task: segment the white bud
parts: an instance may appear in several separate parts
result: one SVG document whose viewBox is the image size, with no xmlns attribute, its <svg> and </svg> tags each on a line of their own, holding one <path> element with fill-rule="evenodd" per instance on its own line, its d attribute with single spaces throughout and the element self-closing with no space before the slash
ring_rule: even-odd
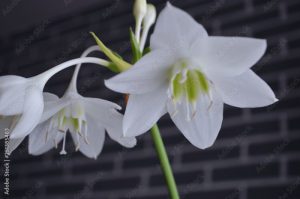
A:
<svg viewBox="0 0 300 199">
<path fill-rule="evenodd" d="M 147 12 L 143 20 L 143 31 L 140 43 L 140 50 L 143 51 L 146 41 L 150 27 L 153 25 L 156 19 L 156 9 L 154 5 L 150 4 L 148 4 L 147 7 Z"/>
<path fill-rule="evenodd" d="M 146 15 L 147 11 L 147 4 L 146 0 L 135 0 L 133 11 L 134 16 L 137 18 L 142 18 Z"/>
<path fill-rule="evenodd" d="M 147 11 L 145 16 L 143 20 L 143 28 L 147 28 L 152 26 L 154 24 L 156 17 L 156 9 L 154 5 L 150 4 L 148 4 L 147 7 Z"/>
<path fill-rule="evenodd" d="M 136 39 L 139 43 L 140 39 L 140 35 L 141 27 L 143 19 L 145 16 L 147 12 L 147 4 L 146 0 L 135 0 L 133 11 L 133 13 L 135 17 L 136 22 L 135 33 Z"/>
</svg>

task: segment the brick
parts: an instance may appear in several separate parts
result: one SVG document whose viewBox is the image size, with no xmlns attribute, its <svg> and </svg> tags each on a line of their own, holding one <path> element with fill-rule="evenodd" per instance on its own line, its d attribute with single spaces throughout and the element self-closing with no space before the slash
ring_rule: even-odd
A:
<svg viewBox="0 0 300 199">
<path fill-rule="evenodd" d="M 192 193 L 185 194 L 183 198 L 186 199 L 197 199 L 201 198 L 210 199 L 222 198 L 229 199 L 238 199 L 240 194 L 238 190 L 232 189 L 221 189 L 223 190 L 213 189 L 215 190 L 206 191 L 190 192 Z"/>
<path fill-rule="evenodd" d="M 123 166 L 124 169 L 134 169 L 141 168 L 145 169 L 151 167 L 159 166 L 159 161 L 157 157 L 155 156 L 151 156 L 153 157 L 144 157 L 133 159 L 124 159 Z"/>
<path fill-rule="evenodd" d="M 43 178 L 58 177 L 62 176 L 63 172 L 62 168 L 47 168 L 47 170 L 37 171 L 32 172 L 27 175 L 29 177 L 27 178 L 32 178 L 37 180 Z"/>
<path fill-rule="evenodd" d="M 243 123 L 239 122 L 239 123 L 233 126 L 226 127 L 221 128 L 221 130 L 218 137 L 218 141 L 227 138 L 244 138 L 257 135 L 268 134 L 274 134 L 278 133 L 279 129 L 279 123 L 277 119 L 271 119 L 273 120 L 263 121 L 251 122 L 247 123 Z"/>
<path fill-rule="evenodd" d="M 103 161 L 98 162 L 98 161 L 96 162 L 93 160 L 89 161 L 87 161 L 84 165 L 78 166 L 75 165 L 72 169 L 72 173 L 75 175 L 82 175 L 91 174 L 99 172 L 108 172 L 113 170 L 113 162 L 101 162 Z"/>
<path fill-rule="evenodd" d="M 282 153 L 284 154 L 287 153 L 298 153 L 300 150 L 300 140 L 299 138 L 295 139 L 290 138 L 288 139 L 279 139 L 275 141 L 270 141 L 259 143 L 251 144 L 249 147 L 249 154 L 252 155 L 270 155 L 274 154 L 277 156 Z"/>
<path fill-rule="evenodd" d="M 195 149 L 194 151 L 183 153 L 182 158 L 182 162 L 185 164 L 189 163 L 193 163 L 207 161 L 211 161 L 215 160 L 217 161 L 221 161 L 225 159 L 238 158 L 240 154 L 240 147 L 238 146 L 234 143 L 236 145 L 230 145 L 227 147 L 216 149 L 212 147 L 205 150 L 199 150 Z"/>
<path fill-rule="evenodd" d="M 240 180 L 244 180 L 259 179 L 270 178 L 274 178 L 278 177 L 279 173 L 279 165 L 276 161 L 275 163 L 270 163 L 268 164 L 266 169 L 261 170 L 261 168 L 259 171 L 260 166 L 259 164 L 239 165 L 234 166 L 215 169 L 213 171 L 213 180 L 215 181 L 219 181 Z"/>
<path fill-rule="evenodd" d="M 257 23 L 262 21 L 265 20 L 275 19 L 278 18 L 279 14 L 278 10 L 272 10 L 268 12 L 261 11 L 263 12 L 257 12 L 255 16 L 252 15 L 252 12 L 250 15 L 246 16 L 242 16 L 234 19 L 233 21 L 223 24 L 222 27 L 224 29 L 235 27 L 247 26 L 251 26 L 253 23 Z"/>
<path fill-rule="evenodd" d="M 294 131 L 296 133 L 297 130 L 300 130 L 300 125 L 299 120 L 300 122 L 300 116 L 292 118 L 290 118 L 288 120 L 288 130 L 290 131 Z"/>
<path fill-rule="evenodd" d="M 204 172 L 201 170 L 196 170 L 194 171 L 189 171 L 185 172 L 179 171 L 174 171 L 174 175 L 176 182 L 178 185 L 187 186 L 190 184 L 199 184 L 203 183 L 204 177 Z M 163 174 L 161 172 L 160 174 L 151 176 L 150 179 L 150 183 L 149 181 L 150 186 L 155 186 L 153 187 L 160 186 L 164 186 L 166 185 Z"/>
<path fill-rule="evenodd" d="M 295 181 L 293 181 L 289 184 L 277 185 L 261 186 L 261 187 L 258 186 L 249 188 L 247 193 L 247 197 L 249 198 L 262 199 L 272 199 L 276 198 L 281 199 L 296 199 L 300 197 L 300 193 L 299 184 L 300 183 L 299 179 Z"/>
<path fill-rule="evenodd" d="M 115 177 L 111 179 L 101 179 L 94 184 L 94 190 L 102 191 L 115 190 L 134 189 L 138 187 L 140 182 L 140 179 L 137 177 L 127 177 L 129 178 L 121 177 Z"/>
<path fill-rule="evenodd" d="M 296 176 L 300 176 L 300 161 L 299 159 L 297 160 L 290 160 L 288 163 L 288 174 L 293 177 Z"/>
<path fill-rule="evenodd" d="M 75 194 L 74 190 L 76 190 L 78 192 L 84 189 L 85 185 L 83 182 L 78 183 L 69 181 L 71 182 L 60 183 L 62 182 L 60 182 L 54 185 L 47 186 L 46 189 L 46 194 L 49 195 L 54 195 L 71 194 Z"/>
</svg>

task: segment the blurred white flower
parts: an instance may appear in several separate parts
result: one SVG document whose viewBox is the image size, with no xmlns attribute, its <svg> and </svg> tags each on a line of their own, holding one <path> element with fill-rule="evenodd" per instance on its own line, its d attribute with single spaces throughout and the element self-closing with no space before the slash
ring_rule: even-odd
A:
<svg viewBox="0 0 300 199">
<path fill-rule="evenodd" d="M 33 155 L 39 155 L 57 146 L 60 141 L 63 141 L 60 154 L 67 154 L 65 149 L 67 133 L 69 131 L 76 146 L 76 150 L 81 151 L 86 156 L 90 158 L 97 158 L 101 151 L 103 146 L 105 134 L 105 129 L 111 138 L 126 147 L 134 147 L 136 143 L 136 138 L 124 138 L 122 132 L 122 125 L 123 115 L 118 112 L 119 106 L 111 102 L 96 98 L 90 98 L 81 96 L 77 91 L 76 82 L 80 65 L 77 65 L 71 82 L 66 92 L 62 98 L 58 98 L 56 95 L 48 93 L 44 93 L 45 105 L 44 112 L 40 123 L 29 136 L 29 153 Z M 93 51 L 98 50 L 98 46 L 94 46 L 87 49 L 82 56 L 85 57 L 89 53 Z"/>
<path fill-rule="evenodd" d="M 28 78 L 13 75 L 1 76 L 0 79 L 0 124 L 1 136 L 1 140 L 4 136 L 5 129 L 9 129 L 10 133 L 9 135 L 10 141 L 9 149 L 15 149 L 21 142 L 39 123 L 42 116 L 44 107 L 43 90 L 46 83 L 53 75 L 67 67 L 80 63 L 90 63 L 101 64 L 103 60 L 96 58 L 81 58 L 77 59 L 73 59 L 52 68 L 44 73 Z M 57 102 L 57 104 L 54 104 L 49 108 L 53 111 L 64 104 Z"/>
<path fill-rule="evenodd" d="M 220 130 L 223 118 L 223 103 L 238 107 L 260 107 L 269 105 L 277 101 L 276 97 L 270 87 L 250 69 L 262 56 L 266 49 L 266 41 L 262 39 L 235 37 L 229 37 L 209 36 L 203 26 L 197 23 L 190 15 L 168 3 L 158 18 L 155 29 L 150 41 L 151 52 L 146 55 L 130 69 L 106 81 L 106 86 L 116 91 L 130 94 L 124 118 L 123 127 L 125 136 L 137 136 L 149 130 L 165 112 L 169 112 L 173 121 L 187 139 L 195 146 L 202 149 L 209 147 L 213 144 Z"/>
</svg>

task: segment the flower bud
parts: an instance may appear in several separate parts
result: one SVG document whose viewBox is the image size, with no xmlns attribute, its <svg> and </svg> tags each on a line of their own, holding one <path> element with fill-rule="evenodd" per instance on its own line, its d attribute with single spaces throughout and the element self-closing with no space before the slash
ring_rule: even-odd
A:
<svg viewBox="0 0 300 199">
<path fill-rule="evenodd" d="M 148 4 L 147 7 L 147 12 L 143 20 L 143 31 L 140 43 L 140 50 L 143 51 L 144 49 L 144 48 L 148 34 L 150 27 L 154 24 L 156 17 L 156 9 L 154 5 L 150 4 Z"/>
<path fill-rule="evenodd" d="M 133 11 L 133 13 L 136 19 L 137 18 L 142 18 L 146 15 L 147 11 L 147 4 L 146 0 L 135 0 Z"/>
<path fill-rule="evenodd" d="M 147 4 L 146 0 L 135 0 L 133 11 L 133 13 L 135 17 L 136 23 L 135 32 L 135 36 L 138 43 L 140 42 L 140 35 L 141 27 L 143 19 L 145 16 L 147 12 Z"/>
<path fill-rule="evenodd" d="M 151 4 L 147 4 L 147 11 L 145 16 L 143 20 L 143 28 L 147 28 L 151 27 L 154 23 L 156 18 L 156 10 L 155 6 Z"/>
</svg>

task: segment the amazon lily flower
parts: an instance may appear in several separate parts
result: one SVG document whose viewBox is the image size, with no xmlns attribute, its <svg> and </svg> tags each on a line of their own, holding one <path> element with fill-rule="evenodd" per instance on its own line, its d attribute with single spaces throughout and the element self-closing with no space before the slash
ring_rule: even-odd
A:
<svg viewBox="0 0 300 199">
<path fill-rule="evenodd" d="M 43 90 L 46 83 L 54 74 L 66 68 L 79 63 L 86 63 L 105 64 L 101 59 L 88 57 L 90 58 L 83 58 L 70 60 L 55 67 L 41 74 L 29 78 L 25 78 L 20 76 L 10 75 L 0 77 L 0 126 L 2 135 L 7 128 L 10 132 L 9 134 L 10 142 L 10 152 L 18 146 L 21 142 L 40 122 L 44 108 Z M 57 107 L 63 106 L 62 102 L 56 102 L 59 104 L 55 104 L 49 109 L 57 109 Z M 1 139 L 5 136 L 1 135 Z"/>
<path fill-rule="evenodd" d="M 122 132 L 122 125 L 123 115 L 118 112 L 121 107 L 111 102 L 102 99 L 83 97 L 77 91 L 76 83 L 80 65 L 77 65 L 73 77 L 69 86 L 62 98 L 58 98 L 56 95 L 48 93 L 44 93 L 45 105 L 44 112 L 40 123 L 29 136 L 29 153 L 33 155 L 39 155 L 57 146 L 60 141 L 62 141 L 62 149 L 60 153 L 62 155 L 67 153 L 65 149 L 67 133 L 69 131 L 76 146 L 76 151 L 79 150 L 86 156 L 90 158 L 97 158 L 101 151 L 103 146 L 105 135 L 105 129 L 111 138 L 126 147 L 134 147 L 136 143 L 136 138 L 124 138 Z M 84 57 L 92 51 L 98 50 L 98 46 L 92 46 L 85 51 L 82 56 Z"/>
<path fill-rule="evenodd" d="M 12 138 L 20 138 L 28 135 L 39 122 L 43 112 L 43 97 L 42 93 L 45 85 L 48 80 L 55 74 L 61 70 L 72 65 L 83 62 L 97 63 L 98 65 L 100 59 L 94 58 L 85 58 L 85 60 L 81 59 L 74 59 L 59 65 L 39 75 L 29 78 L 19 77 L 21 76 L 9 75 L 0 77 L 0 115 L 5 116 L 17 116 L 17 118 L 13 118 L 19 120 L 15 124 L 12 132 L 10 136 Z"/>
<path fill-rule="evenodd" d="M 203 26 L 195 21 L 190 15 L 168 3 L 158 18 L 155 29 L 150 41 L 150 47 L 152 51 L 140 59 L 133 67 L 105 82 L 107 87 L 119 92 L 130 94 L 124 118 L 123 127 L 125 136 L 137 136 L 149 130 L 158 120 L 161 116 L 168 112 L 175 124 L 187 139 L 195 146 L 202 149 L 209 147 L 213 144 L 220 130 L 223 118 L 223 103 L 237 107 L 246 108 L 261 107 L 269 105 L 277 101 L 276 97 L 270 87 L 250 69 L 262 56 L 266 49 L 266 40 L 242 37 L 231 37 L 209 36 Z"/>
</svg>

